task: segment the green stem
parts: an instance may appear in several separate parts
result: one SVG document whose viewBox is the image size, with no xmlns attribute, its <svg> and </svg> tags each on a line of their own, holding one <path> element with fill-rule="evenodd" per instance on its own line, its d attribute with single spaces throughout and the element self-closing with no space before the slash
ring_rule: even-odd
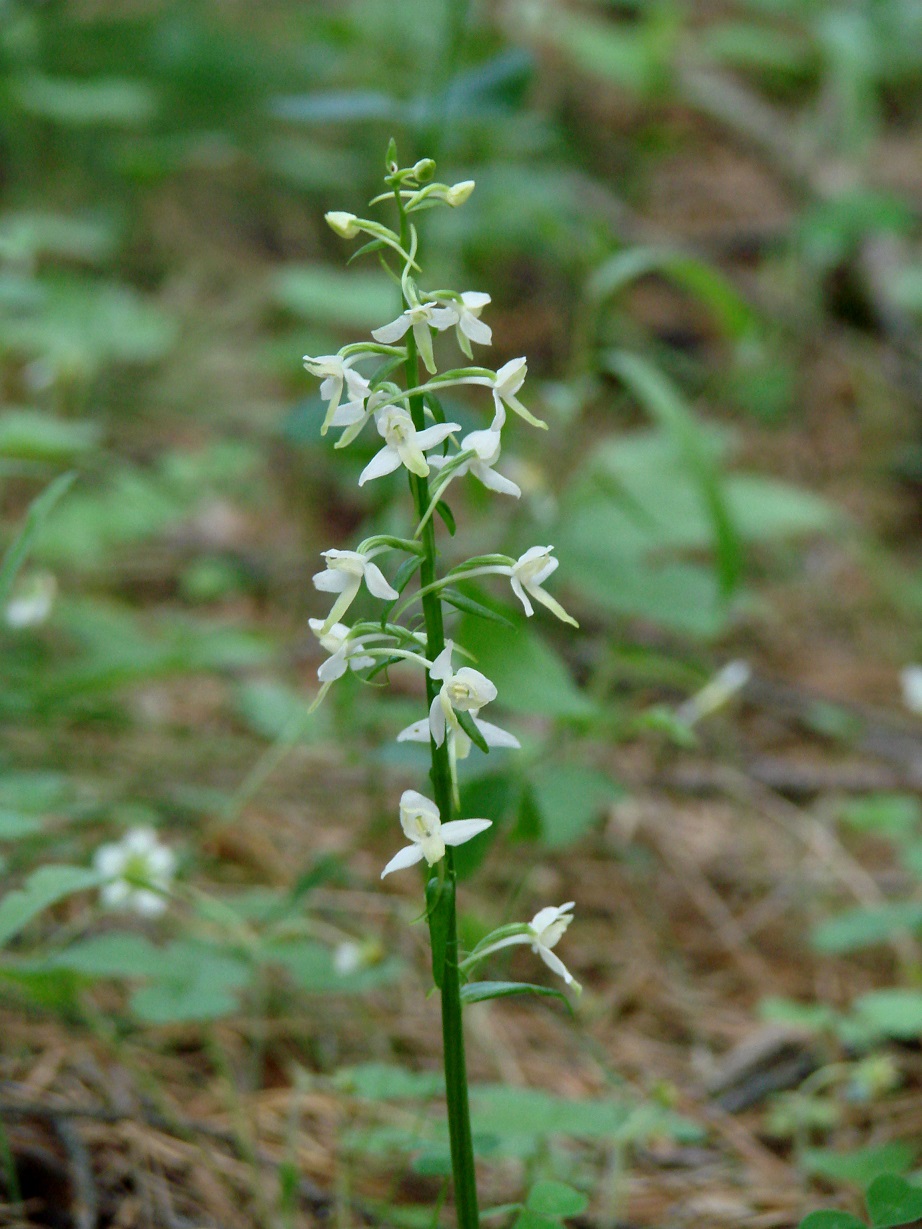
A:
<svg viewBox="0 0 922 1229">
<path fill-rule="evenodd" d="M 462 1017 L 455 894 L 456 877 L 452 848 L 448 848 L 445 859 L 445 876 L 452 890 L 442 894 L 437 908 L 448 916 L 430 919 L 430 931 L 438 924 L 446 938 L 441 983 L 442 1031 L 447 1110 L 458 1229 L 478 1229 L 479 1221 Z M 442 605 L 438 594 L 437 551 L 433 519 L 427 520 L 420 538 L 424 553 L 420 570 L 421 597 L 427 640 L 427 657 L 433 662 L 445 647 Z M 432 785 L 442 824 L 452 819 L 453 796 L 447 738 L 438 746 L 430 739 Z M 405 370 L 407 389 L 416 389 L 419 384 L 419 363 L 413 330 L 408 331 Z M 426 513 L 430 500 L 428 478 L 409 473 L 409 480 L 419 519 Z M 426 429 L 423 394 L 415 391 L 407 398 L 416 430 Z M 409 246 L 409 227 L 399 192 L 395 191 L 401 226 L 401 245 Z M 431 706 L 441 685 L 426 672 L 427 706 Z"/>
</svg>

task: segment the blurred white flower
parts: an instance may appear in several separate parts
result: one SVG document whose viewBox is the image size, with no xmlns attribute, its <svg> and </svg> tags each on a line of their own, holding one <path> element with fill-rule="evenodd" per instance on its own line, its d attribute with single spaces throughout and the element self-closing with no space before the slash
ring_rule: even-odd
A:
<svg viewBox="0 0 922 1229">
<path fill-rule="evenodd" d="M 94 868 L 105 880 L 101 888 L 101 903 L 107 908 L 131 911 L 143 916 L 151 917 L 161 914 L 168 907 L 165 895 L 168 891 L 175 871 L 176 857 L 172 850 L 160 843 L 154 829 L 143 827 L 129 830 L 120 841 L 103 845 L 96 852 L 93 860 Z"/>
<path fill-rule="evenodd" d="M 467 819 L 441 823 L 439 811 L 434 802 L 414 790 L 405 790 L 400 799 L 400 822 L 404 833 L 411 843 L 399 851 L 387 864 L 381 874 L 382 878 L 393 871 L 409 867 L 425 859 L 430 867 L 445 856 L 447 846 L 457 846 L 471 839 L 491 826 L 493 822 L 487 819 Z"/>
<path fill-rule="evenodd" d="M 677 708 L 676 717 L 686 725 L 692 725 L 727 705 L 746 685 L 751 677 L 751 668 L 748 663 L 742 660 L 733 660 L 722 667 L 704 687 Z"/>
<path fill-rule="evenodd" d="M 358 485 L 393 472 L 402 464 L 411 472 L 421 477 L 427 477 L 431 469 L 424 453 L 442 443 L 452 432 L 461 430 L 460 423 L 443 423 L 418 431 L 415 427 L 410 412 L 401 406 L 390 406 L 376 412 L 375 417 L 378 431 L 385 441 L 385 446 L 375 455 L 361 473 Z"/>
<path fill-rule="evenodd" d="M 904 705 L 913 713 L 922 714 L 922 665 L 911 665 L 904 668 L 901 673 L 900 678 Z"/>
<path fill-rule="evenodd" d="M 390 601 L 396 600 L 400 595 L 389 584 L 380 569 L 371 561 L 371 557 L 355 551 L 331 549 L 321 553 L 326 561 L 326 569 L 313 575 L 313 583 L 318 590 L 339 594 L 318 635 L 327 635 L 353 602 L 358 593 L 363 581 L 373 596 Z"/>
<path fill-rule="evenodd" d="M 4 620 L 10 628 L 17 630 L 38 626 L 45 622 L 51 614 L 57 590 L 57 582 L 52 574 L 45 572 L 37 572 L 23 578 L 18 584 L 4 611 Z"/>
</svg>

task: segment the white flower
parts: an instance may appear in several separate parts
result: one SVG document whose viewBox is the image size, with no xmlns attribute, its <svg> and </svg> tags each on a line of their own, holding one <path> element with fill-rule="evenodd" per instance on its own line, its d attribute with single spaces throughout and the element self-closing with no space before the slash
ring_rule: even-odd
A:
<svg viewBox="0 0 922 1229">
<path fill-rule="evenodd" d="M 432 678 L 443 683 L 439 692 L 431 703 L 428 722 L 432 739 L 438 747 L 445 741 L 447 727 L 456 734 L 464 734 L 457 717 L 456 712 L 468 712 L 489 746 L 519 747 L 518 741 L 512 735 L 478 719 L 479 710 L 497 697 L 497 688 L 484 674 L 470 667 L 463 667 L 456 672 L 452 668 L 453 641 L 448 641 L 445 648 L 432 663 L 429 672 Z M 409 737 L 405 741 L 415 741 Z"/>
<path fill-rule="evenodd" d="M 101 903 L 108 908 L 129 910 L 144 916 L 156 916 L 166 909 L 167 902 L 164 895 L 169 889 L 175 869 L 176 857 L 172 850 L 160 844 L 153 829 L 144 827 L 132 829 L 118 842 L 100 846 L 94 857 L 94 868 L 106 880 L 101 889 Z"/>
<path fill-rule="evenodd" d="M 359 970 L 363 965 L 363 951 L 361 946 L 353 941 L 343 941 L 337 945 L 333 952 L 333 965 L 335 972 L 342 976 L 346 976 Z"/>
<path fill-rule="evenodd" d="M 733 660 L 722 667 L 704 687 L 677 708 L 676 717 L 685 724 L 692 725 L 722 708 L 745 687 L 751 676 L 751 669 L 748 663 L 742 660 Z"/>
<path fill-rule="evenodd" d="M 519 498 L 522 492 L 519 486 L 493 469 L 499 458 L 501 450 L 501 432 L 491 428 L 470 433 L 462 439 L 460 446 L 461 453 L 471 451 L 476 455 L 454 467 L 446 483 L 469 472 L 490 490 Z M 431 459 L 431 464 L 440 469 L 449 462 L 452 458 L 437 457 Z"/>
<path fill-rule="evenodd" d="M 395 343 L 405 335 L 408 329 L 412 328 L 418 352 L 430 374 L 435 373 L 436 369 L 433 352 L 430 328 L 442 331 L 455 323 L 458 315 L 453 309 L 418 303 L 407 308 L 398 318 L 386 325 L 372 331 L 372 337 L 379 342 L 386 344 Z"/>
<path fill-rule="evenodd" d="M 550 556 L 554 546 L 534 546 L 521 555 L 509 571 L 513 591 L 522 604 L 527 616 L 531 617 L 534 612 L 529 598 L 531 597 L 551 610 L 561 620 L 578 628 L 578 622 L 570 616 L 558 602 L 543 590 L 542 585 L 559 566 L 559 560 Z"/>
<path fill-rule="evenodd" d="M 502 366 L 491 379 L 477 381 L 488 384 L 492 391 L 495 407 L 495 413 L 492 428 L 497 431 L 504 425 L 506 416 L 506 406 L 534 426 L 546 429 L 547 424 L 530 413 L 518 399 L 516 395 L 523 385 L 527 371 L 526 359 L 522 357 L 511 360 Z"/>
<path fill-rule="evenodd" d="M 4 609 L 4 620 L 10 628 L 17 630 L 38 626 L 45 622 L 51 614 L 57 590 L 57 581 L 51 573 L 39 572 L 28 576 L 19 585 Z"/>
<path fill-rule="evenodd" d="M 313 575 L 313 583 L 318 590 L 339 594 L 319 634 L 327 635 L 353 602 L 358 593 L 363 581 L 372 595 L 380 599 L 394 601 L 400 596 L 390 585 L 370 556 L 354 551 L 331 549 L 321 553 L 326 561 L 326 570 Z"/>
<path fill-rule="evenodd" d="M 362 472 L 359 479 L 359 487 L 368 481 L 391 473 L 402 464 L 411 472 L 421 477 L 429 476 L 430 468 L 424 452 L 442 443 L 452 432 L 461 430 L 460 424 L 452 423 L 438 424 L 420 431 L 416 430 L 410 412 L 405 408 L 394 405 L 377 411 L 375 415 L 378 432 L 386 441 L 385 446 L 375 455 Z"/>
<path fill-rule="evenodd" d="M 904 704 L 913 713 L 922 714 L 922 665 L 910 665 L 901 672 L 900 678 Z"/>
<path fill-rule="evenodd" d="M 321 397 L 329 403 L 321 428 L 321 434 L 325 434 L 331 425 L 346 425 L 363 416 L 364 404 L 371 391 L 369 381 L 353 368 L 352 364 L 363 355 L 355 355 L 345 358 L 337 354 L 313 357 L 305 355 L 302 362 L 309 373 L 322 381 L 319 389 Z M 345 390 L 348 394 L 349 402 L 339 406 Z"/>
<path fill-rule="evenodd" d="M 345 239 L 355 238 L 361 231 L 358 218 L 352 213 L 341 211 L 329 211 L 324 215 L 327 222 L 337 235 Z"/>
<path fill-rule="evenodd" d="M 445 856 L 446 846 L 457 846 L 471 839 L 491 826 L 492 821 L 485 819 L 467 819 L 441 823 L 439 811 L 434 802 L 414 790 L 405 790 L 400 799 L 400 821 L 403 831 L 411 843 L 399 851 L 387 864 L 381 874 L 382 878 L 393 871 L 406 868 L 425 859 L 430 867 Z"/>
<path fill-rule="evenodd" d="M 473 358 L 470 342 L 489 346 L 492 341 L 492 329 L 480 319 L 481 312 L 491 301 L 490 294 L 470 291 L 461 294 L 459 299 L 439 300 L 448 310 L 453 311 L 457 342 L 462 351 L 468 358 Z"/>
<path fill-rule="evenodd" d="M 311 629 L 318 638 L 321 644 L 331 655 L 318 669 L 317 674 L 322 683 L 332 682 L 341 677 L 349 670 L 356 671 L 365 669 L 375 664 L 375 658 L 362 651 L 368 640 L 379 638 L 375 634 L 350 638 L 350 629 L 342 623 L 335 623 L 325 633 L 323 620 L 313 618 L 308 621 Z"/>
<path fill-rule="evenodd" d="M 565 984 L 572 987 L 577 993 L 581 993 L 581 987 L 560 959 L 552 951 L 563 935 L 573 919 L 571 911 L 575 902 L 571 901 L 558 907 L 550 906 L 541 909 L 524 928 L 524 932 L 506 936 L 472 953 L 478 962 L 486 956 L 506 947 L 521 944 L 530 944 L 532 949 L 550 969 L 564 980 Z"/>
</svg>

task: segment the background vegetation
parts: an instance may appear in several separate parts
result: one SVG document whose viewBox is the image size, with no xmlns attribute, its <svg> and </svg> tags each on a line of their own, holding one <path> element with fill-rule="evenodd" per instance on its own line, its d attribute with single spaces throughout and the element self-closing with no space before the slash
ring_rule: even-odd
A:
<svg viewBox="0 0 922 1229">
<path fill-rule="evenodd" d="M 900 673 L 921 655 L 922 10 L 914 0 L 583 0 L 214 3 L 207 0 L 4 0 L 0 5 L 0 477 L 2 481 L 0 838 L 7 892 L 0 905 L 3 1048 L 0 1071 L 3 1225 L 302 1226 L 321 1218 L 427 1226 L 447 1168 L 444 1129 L 425 1107 L 437 1093 L 437 1032 L 421 944 L 399 885 L 377 885 L 399 788 L 418 781 L 425 755 L 392 737 L 419 712 L 346 678 L 313 715 L 318 650 L 307 628 L 319 550 L 363 533 L 405 531 L 394 480 L 357 490 L 371 440 L 345 458 L 319 443 L 320 402 L 300 363 L 394 316 L 393 289 L 371 262 L 346 269 L 325 209 L 365 210 L 392 134 L 405 161 L 431 154 L 445 179 L 478 181 L 466 209 L 428 214 L 432 278 L 489 292 L 497 362 L 528 354 L 531 401 L 552 429 L 503 461 L 524 492 L 501 531 L 512 555 L 541 540 L 560 550 L 559 587 L 583 634 L 566 638 L 481 594 L 515 629 L 464 624 L 461 637 L 496 684 L 527 754 L 471 753 L 464 805 L 497 819 L 477 890 L 465 894 L 464 936 L 471 943 L 515 909 L 576 898 L 567 958 L 587 990 L 573 1020 L 553 1005 L 483 1004 L 469 1010 L 475 1127 L 486 1192 L 495 1204 L 518 1200 L 529 1184 L 565 1181 L 586 1195 L 580 1206 L 545 1195 L 512 1215 L 532 1229 L 575 1215 L 597 1226 L 791 1226 L 822 1200 L 859 1212 L 857 1193 L 880 1172 L 912 1173 L 921 1152 L 922 725 L 901 694 Z M 177 900 L 163 917 L 144 920 L 100 909 L 93 851 L 137 826 L 154 828 L 179 857 Z M 749 682 L 713 713 L 694 695 L 731 659 L 749 662 Z M 499 528 L 470 490 L 457 553 L 474 554 Z M 475 418 L 461 398 L 445 407 L 468 430 Z"/>
</svg>

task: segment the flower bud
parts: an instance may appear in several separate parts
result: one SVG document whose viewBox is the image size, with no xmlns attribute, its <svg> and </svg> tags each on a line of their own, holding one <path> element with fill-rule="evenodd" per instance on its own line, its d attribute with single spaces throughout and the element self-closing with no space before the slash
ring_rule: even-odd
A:
<svg viewBox="0 0 922 1229">
<path fill-rule="evenodd" d="M 453 185 L 445 192 L 445 199 L 448 204 L 453 207 L 459 206 L 466 202 L 474 190 L 475 185 L 475 181 L 471 180 L 466 180 Z"/>
<path fill-rule="evenodd" d="M 436 164 L 434 160 L 430 158 L 425 158 L 416 162 L 412 169 L 412 175 L 420 184 L 425 183 L 432 179 L 436 169 Z"/>
<path fill-rule="evenodd" d="M 325 214 L 325 220 L 336 234 L 345 239 L 352 239 L 362 230 L 358 224 L 358 220 L 354 214 L 340 211 L 332 211 Z"/>
</svg>

